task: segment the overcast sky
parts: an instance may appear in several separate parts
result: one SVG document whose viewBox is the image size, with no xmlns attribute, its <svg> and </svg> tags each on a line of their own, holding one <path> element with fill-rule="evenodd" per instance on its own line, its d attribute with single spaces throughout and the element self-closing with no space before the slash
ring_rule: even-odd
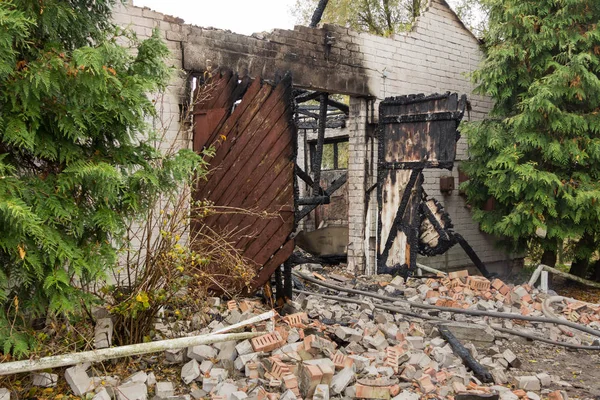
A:
<svg viewBox="0 0 600 400">
<path fill-rule="evenodd" d="M 269 31 L 275 28 L 293 28 L 295 21 L 291 13 L 291 9 L 296 0 L 158 0 L 134 0 L 134 5 L 148 7 L 156 11 L 182 18 L 188 23 L 204 27 L 214 27 L 248 35 L 256 32 Z"/>
<path fill-rule="evenodd" d="M 297 0 L 134 0 L 134 5 L 142 7 L 148 7 L 156 11 L 182 18 L 187 23 L 203 27 L 211 27 L 230 30 L 234 32 L 249 35 L 256 32 L 269 31 L 275 28 L 290 29 L 297 23 L 291 11 Z M 449 0 L 450 5 L 454 4 L 457 0 Z"/>
</svg>

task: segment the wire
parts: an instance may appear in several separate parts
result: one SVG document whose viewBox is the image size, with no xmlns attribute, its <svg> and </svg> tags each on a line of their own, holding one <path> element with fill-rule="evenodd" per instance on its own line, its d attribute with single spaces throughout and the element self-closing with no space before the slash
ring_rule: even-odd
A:
<svg viewBox="0 0 600 400">
<path fill-rule="evenodd" d="M 417 314 L 400 308 L 387 306 L 378 304 L 372 304 L 364 301 L 337 296 L 321 294 L 319 293 L 302 290 L 293 289 L 293 293 L 318 296 L 324 298 L 343 302 L 359 304 L 369 306 L 380 309 L 416 318 L 421 319 L 444 323 L 449 323 L 449 321 L 430 316 L 429 315 Z M 555 341 L 535 335 L 498 327 L 494 327 L 495 330 L 505 333 L 558 346 L 575 349 L 600 351 L 600 346 L 589 346 Z M 481 326 L 482 325 L 470 324 L 469 325 Z"/>
<path fill-rule="evenodd" d="M 458 308 L 442 307 L 432 305 L 416 303 L 403 299 L 385 296 L 370 292 L 347 288 L 332 284 L 326 283 L 293 270 L 293 274 L 301 278 L 318 285 L 339 291 L 362 295 L 381 300 L 394 302 L 397 301 L 406 303 L 413 307 L 418 308 L 432 310 L 437 310 L 446 312 L 476 316 L 485 316 L 497 318 L 516 320 L 523 320 L 533 322 L 537 322 L 548 323 L 567 326 L 600 338 L 600 331 L 569 321 L 556 318 L 551 318 L 531 316 L 527 316 L 516 314 L 487 311 L 462 309 Z"/>
</svg>

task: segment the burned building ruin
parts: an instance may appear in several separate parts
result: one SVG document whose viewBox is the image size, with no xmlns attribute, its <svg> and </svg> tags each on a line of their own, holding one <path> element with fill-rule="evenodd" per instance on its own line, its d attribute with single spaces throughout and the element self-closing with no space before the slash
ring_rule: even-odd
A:
<svg viewBox="0 0 600 400">
<path fill-rule="evenodd" d="M 292 254 L 298 229 L 304 246 L 313 246 L 312 252 L 341 253 L 347 256 L 348 270 L 358 274 L 375 274 L 382 254 L 381 229 L 392 222 L 389 214 L 381 214 L 382 199 L 379 127 L 381 122 L 380 107 L 386 98 L 417 94 L 454 93 L 468 95 L 464 118 L 474 120 L 483 118 L 491 108 L 491 99 L 473 93 L 473 86 L 468 76 L 477 66 L 482 56 L 479 41 L 463 24 L 444 0 L 432 0 L 411 31 L 385 38 L 326 24 L 317 28 L 297 26 L 292 30 L 280 30 L 247 36 L 216 29 L 187 25 L 180 19 L 131 5 L 118 5 L 114 13 L 115 22 L 132 29 L 142 38 L 150 36 L 154 28 L 159 28 L 172 53 L 170 62 L 182 72 L 173 79 L 168 91 L 157 103 L 164 120 L 170 121 L 168 139 L 182 147 L 198 149 L 215 142 L 222 135 L 228 138 L 214 157 L 223 167 L 196 191 L 196 196 L 241 207 L 253 204 L 278 213 L 282 216 L 272 223 L 249 218 L 218 218 L 211 222 L 221 226 L 246 224 L 254 234 L 238 240 L 246 256 L 255 260 L 260 271 L 257 285 L 264 283 L 271 273 Z M 465 239 L 491 271 L 505 271 L 520 262 L 519 257 L 497 249 L 494 238 L 481 232 L 459 190 L 459 184 L 466 179 L 460 172 L 460 163 L 468 157 L 466 139 L 461 137 L 452 153 L 452 162 L 446 165 L 423 165 L 421 188 L 451 216 L 455 232 Z M 207 70 L 211 72 L 213 96 L 210 101 L 195 105 L 193 129 L 184 135 L 178 134 L 182 111 L 188 106 L 193 83 L 205 78 Z M 471 257 L 458 245 L 442 253 L 431 251 L 431 257 L 418 256 L 423 263 L 443 270 L 474 265 Z M 418 257 L 413 249 L 410 257 Z"/>
</svg>

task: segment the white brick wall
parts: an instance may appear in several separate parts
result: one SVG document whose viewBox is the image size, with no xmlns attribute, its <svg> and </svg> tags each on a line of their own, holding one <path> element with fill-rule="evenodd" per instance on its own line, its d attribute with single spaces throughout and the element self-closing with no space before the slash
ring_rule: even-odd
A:
<svg viewBox="0 0 600 400">
<path fill-rule="evenodd" d="M 473 86 L 468 76 L 477 66 L 482 56 L 478 41 L 465 28 L 443 1 L 433 0 L 427 10 L 419 19 L 411 32 L 396 35 L 390 40 L 367 34 L 357 34 L 360 51 L 372 57 L 365 57 L 366 65 L 370 72 L 369 87 L 378 101 L 390 96 L 420 93 L 442 93 L 448 91 L 467 94 L 473 108 L 470 114 L 472 120 L 482 119 L 491 108 L 492 100 L 472 94 Z M 439 189 L 439 176 L 454 175 L 458 187 L 458 161 L 453 171 L 441 170 L 426 171 L 424 188 L 428 194 L 439 200 L 450 214 L 457 232 L 461 233 L 474 248 L 482 260 L 487 263 L 505 263 L 512 257 L 495 248 L 493 238 L 482 233 L 471 217 L 463 198 L 458 195 L 458 190 L 453 191 L 451 195 L 442 195 Z M 350 171 L 350 215 L 356 217 L 364 211 L 364 192 L 376 178 L 372 175 L 365 180 L 365 176 L 357 171 Z M 470 260 L 458 245 L 444 255 L 435 257 L 420 257 L 419 262 L 442 269 L 472 264 Z M 356 219 L 350 221 L 350 242 L 353 251 L 349 256 L 360 257 L 364 255 L 361 238 L 364 238 L 364 225 Z M 365 157 L 369 156 L 360 138 L 355 138 L 356 145 L 351 147 L 350 157 L 356 166 L 364 164 Z M 468 159 L 466 139 L 462 137 L 457 145 L 457 161 Z M 349 270 L 361 270 L 364 259 L 349 258 Z M 370 228 L 374 245 L 375 229 L 374 222 Z M 351 118 L 361 118 L 352 107 Z M 373 222 L 377 216 L 374 205 L 371 209 Z"/>
</svg>

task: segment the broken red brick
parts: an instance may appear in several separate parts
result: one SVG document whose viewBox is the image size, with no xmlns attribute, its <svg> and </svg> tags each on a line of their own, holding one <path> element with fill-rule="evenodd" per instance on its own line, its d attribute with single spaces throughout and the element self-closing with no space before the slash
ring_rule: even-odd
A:
<svg viewBox="0 0 600 400">
<path fill-rule="evenodd" d="M 386 400 L 390 399 L 391 394 L 389 386 L 368 386 L 360 384 L 355 384 L 355 397 L 365 399 L 377 399 Z"/>
<path fill-rule="evenodd" d="M 306 313 L 298 313 L 294 314 L 283 317 L 283 321 L 287 323 L 290 327 L 303 328 L 304 328 L 309 321 Z"/>
<path fill-rule="evenodd" d="M 384 361 L 384 365 L 393 369 L 394 373 L 398 373 L 400 355 L 404 352 L 399 349 L 395 347 L 389 347 L 385 349 L 385 351 L 386 355 Z"/>
<path fill-rule="evenodd" d="M 275 328 L 275 332 L 278 332 L 280 335 L 284 343 L 287 342 L 288 336 L 289 336 L 289 332 L 287 328 L 283 326 L 276 326 Z"/>
<path fill-rule="evenodd" d="M 548 400 L 566 400 L 561 392 L 561 391 L 558 390 L 553 392 L 548 395 Z"/>
<path fill-rule="evenodd" d="M 338 350 L 331 358 L 334 363 L 334 365 L 336 369 L 342 369 L 353 366 L 354 361 L 353 359 L 346 356 Z"/>
<path fill-rule="evenodd" d="M 454 271 L 449 273 L 448 276 L 451 279 L 453 279 L 465 277 L 465 278 L 469 276 L 469 274 L 467 270 L 462 270 L 460 271 Z"/>
<path fill-rule="evenodd" d="M 499 290 L 506 284 L 501 280 L 496 278 L 496 279 L 493 280 L 491 284 L 494 289 Z"/>
<path fill-rule="evenodd" d="M 436 373 L 435 372 L 435 377 L 436 381 L 440 383 L 444 383 L 448 378 L 448 374 L 444 371 L 440 371 Z"/>
<path fill-rule="evenodd" d="M 251 343 L 253 348 L 255 352 L 269 352 L 276 349 L 280 347 L 285 343 L 279 332 L 275 332 L 264 335 L 251 339 Z"/>
<path fill-rule="evenodd" d="M 289 366 L 284 363 L 280 360 L 275 358 L 271 358 L 272 363 L 271 370 L 271 375 L 276 378 L 279 379 L 283 377 L 285 375 L 290 373 L 290 369 Z"/>
<path fill-rule="evenodd" d="M 423 372 L 428 375 L 432 378 L 435 378 L 436 374 L 436 370 L 431 367 L 427 367 Z"/>
<path fill-rule="evenodd" d="M 227 302 L 227 307 L 229 311 L 235 310 L 238 309 L 238 306 L 236 301 L 234 300 L 229 300 L 231 301 Z"/>
<path fill-rule="evenodd" d="M 423 329 L 419 324 L 411 323 L 409 328 L 409 332 L 411 336 L 425 336 L 425 333 Z"/>
<path fill-rule="evenodd" d="M 241 312 L 245 312 L 250 310 L 253 308 L 252 304 L 248 301 L 246 300 L 244 300 L 239 303 L 239 310 L 240 308 Z"/>
<path fill-rule="evenodd" d="M 298 388 L 298 380 L 296 376 L 292 373 L 288 373 L 282 377 L 283 382 L 286 388 L 291 390 L 295 388 Z"/>
<path fill-rule="evenodd" d="M 467 285 L 473 290 L 486 291 L 490 289 L 490 282 L 486 278 L 477 276 L 470 276 L 467 280 Z"/>
<path fill-rule="evenodd" d="M 532 296 L 528 294 L 524 296 L 520 299 L 528 303 L 532 303 L 533 301 L 532 297 L 530 297 Z"/>
<path fill-rule="evenodd" d="M 316 388 L 321 382 L 323 375 L 323 373 L 319 367 L 315 365 L 310 365 L 302 364 L 299 373 L 299 383 L 301 391 L 304 396 L 308 398 L 312 397 Z"/>
<path fill-rule="evenodd" d="M 436 389 L 431 380 L 431 376 L 427 374 L 425 374 L 418 378 L 417 380 L 422 391 L 427 394 L 428 393 L 432 392 Z"/>
</svg>

